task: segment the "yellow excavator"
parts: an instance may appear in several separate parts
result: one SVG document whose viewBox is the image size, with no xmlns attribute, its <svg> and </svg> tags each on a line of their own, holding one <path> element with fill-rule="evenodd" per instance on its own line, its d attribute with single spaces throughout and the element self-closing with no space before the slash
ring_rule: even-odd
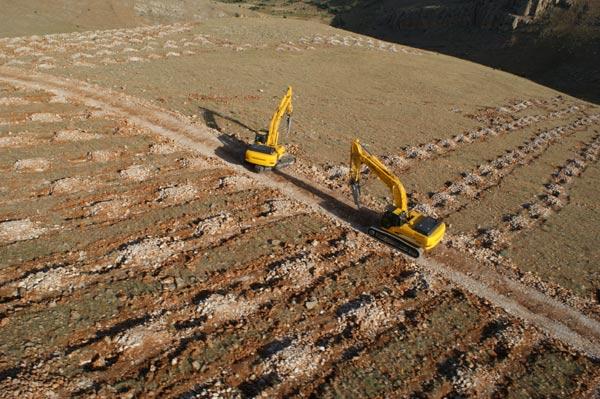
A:
<svg viewBox="0 0 600 399">
<path fill-rule="evenodd" d="M 373 226 L 368 228 L 369 235 L 397 249 L 407 255 L 416 258 L 422 255 L 423 251 L 432 249 L 439 244 L 443 237 L 447 226 L 439 220 L 425 215 L 415 210 L 409 210 L 406 192 L 404 187 L 398 177 L 391 173 L 385 165 L 377 158 L 369 153 L 356 138 L 352 143 L 351 150 L 350 173 L 350 185 L 354 201 L 360 209 L 360 191 L 361 165 L 365 165 L 385 184 L 389 187 L 393 200 L 393 206 L 384 213 L 381 218 L 380 227 Z"/>
<path fill-rule="evenodd" d="M 291 128 L 291 115 L 293 110 L 292 101 L 292 87 L 288 87 L 287 91 L 282 99 L 271 120 L 267 135 L 263 133 L 257 133 L 253 144 L 249 145 L 245 153 L 245 161 L 254 166 L 254 169 L 259 173 L 265 170 L 275 168 L 281 168 L 293 164 L 295 160 L 290 154 L 286 153 L 285 147 L 279 144 L 279 129 L 283 116 L 287 115 L 287 129 L 288 135 Z"/>
</svg>

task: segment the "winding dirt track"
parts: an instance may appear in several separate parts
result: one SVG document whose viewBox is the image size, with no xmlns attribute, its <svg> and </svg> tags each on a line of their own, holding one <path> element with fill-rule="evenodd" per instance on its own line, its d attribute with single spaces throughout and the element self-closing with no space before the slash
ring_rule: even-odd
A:
<svg viewBox="0 0 600 399">
<path fill-rule="evenodd" d="M 240 148 L 218 132 L 198 123 L 192 124 L 184 117 L 153 105 L 148 102 L 86 83 L 45 74 L 27 72 L 14 68 L 0 67 L 0 81 L 21 87 L 44 90 L 79 101 L 89 106 L 94 106 L 126 119 L 132 123 L 170 139 L 181 145 L 205 156 L 220 158 L 239 173 L 251 177 L 264 186 L 278 190 L 289 197 L 304 203 L 314 210 L 333 219 L 336 224 L 341 223 L 361 232 L 371 215 L 357 212 L 347 200 L 303 178 L 288 172 L 277 172 L 265 175 L 259 175 L 249 172 L 240 162 Z M 416 262 L 431 273 L 441 276 L 523 320 L 536 326 L 541 330 L 593 358 L 600 359 L 600 323 L 576 310 L 516 281 L 512 280 L 469 259 L 465 259 L 465 255 L 448 248 L 441 248 L 434 257 L 423 257 Z"/>
</svg>

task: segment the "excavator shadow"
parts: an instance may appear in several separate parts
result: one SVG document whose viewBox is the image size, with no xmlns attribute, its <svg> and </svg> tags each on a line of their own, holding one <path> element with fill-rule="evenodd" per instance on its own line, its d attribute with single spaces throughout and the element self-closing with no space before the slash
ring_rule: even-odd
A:
<svg viewBox="0 0 600 399">
<path fill-rule="evenodd" d="M 347 222 L 354 228 L 361 231 L 366 231 L 366 226 L 378 224 L 379 214 L 376 212 L 366 208 L 362 208 L 358 210 L 352 205 L 348 203 L 304 180 L 294 176 L 281 169 L 273 169 L 271 173 L 284 179 L 299 189 L 310 194 L 319 199 L 319 206 L 341 219 Z M 248 144 L 232 135 L 224 133 L 217 121 L 216 117 L 228 120 L 252 132 L 256 132 L 256 130 L 249 127 L 241 122 L 208 109 L 202 108 L 204 121 L 211 128 L 215 129 L 221 133 L 218 138 L 222 145 L 215 150 L 215 154 L 222 159 L 231 164 L 243 165 L 249 169 L 244 160 L 244 152 Z"/>
<path fill-rule="evenodd" d="M 244 159 L 244 152 L 247 144 L 233 136 L 226 134 L 221 133 L 218 137 L 219 142 L 220 141 L 222 145 L 214 151 L 216 155 L 229 163 L 238 165 L 242 165 L 246 166 Z"/>
<path fill-rule="evenodd" d="M 199 107 L 202 112 L 203 118 L 207 126 L 222 132 L 222 130 L 217 121 L 216 117 L 227 120 L 251 132 L 256 133 L 256 129 L 253 128 L 236 119 L 223 115 L 221 113 L 205 108 Z"/>
<path fill-rule="evenodd" d="M 272 173 L 284 179 L 298 188 L 313 195 L 319 199 L 319 206 L 326 210 L 337 217 L 347 222 L 354 228 L 364 232 L 367 227 L 378 223 L 379 216 L 377 212 L 366 208 L 361 208 L 358 211 L 354 206 L 319 188 L 282 170 L 274 169 Z"/>
<path fill-rule="evenodd" d="M 221 143 L 223 145 L 215 150 L 216 155 L 229 163 L 239 165 L 247 166 L 243 160 L 244 158 L 244 152 L 248 144 L 234 136 L 224 133 L 217 121 L 216 117 L 223 119 L 225 119 L 238 125 L 245 129 L 255 133 L 256 130 L 235 119 L 223 115 L 219 113 L 206 108 L 201 108 L 204 121 L 207 126 L 220 132 L 217 138 Z"/>
</svg>

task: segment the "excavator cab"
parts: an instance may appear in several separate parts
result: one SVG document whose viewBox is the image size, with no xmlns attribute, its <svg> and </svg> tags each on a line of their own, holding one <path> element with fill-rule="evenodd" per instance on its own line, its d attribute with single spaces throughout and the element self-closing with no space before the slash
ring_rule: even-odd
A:
<svg viewBox="0 0 600 399">
<path fill-rule="evenodd" d="M 383 228 L 399 227 L 403 225 L 407 222 L 407 213 L 400 210 L 400 212 L 396 209 L 392 209 L 384 212 L 381 218 L 381 222 L 380 223 Z"/>
</svg>

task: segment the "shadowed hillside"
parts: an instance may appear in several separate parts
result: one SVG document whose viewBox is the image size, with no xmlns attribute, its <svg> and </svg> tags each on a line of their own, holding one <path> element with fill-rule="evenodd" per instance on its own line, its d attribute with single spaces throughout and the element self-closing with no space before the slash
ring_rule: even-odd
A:
<svg viewBox="0 0 600 399">
<path fill-rule="evenodd" d="M 509 71 L 562 91 L 596 102 L 600 102 L 600 52 L 600 3 L 592 0 L 550 1 L 477 1 L 473 0 L 419 1 L 384 1 L 373 1 L 338 2 L 331 1 L 332 9 L 336 14 L 333 25 L 383 39 L 437 51 Z"/>
</svg>

